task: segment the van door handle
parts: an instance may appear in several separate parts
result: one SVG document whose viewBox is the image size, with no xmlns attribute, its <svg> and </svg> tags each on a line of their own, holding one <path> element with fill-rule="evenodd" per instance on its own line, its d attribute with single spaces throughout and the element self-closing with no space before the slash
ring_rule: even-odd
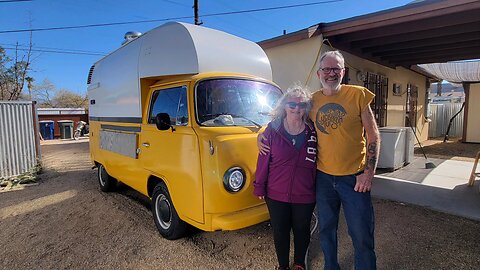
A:
<svg viewBox="0 0 480 270">
<path fill-rule="evenodd" d="M 145 147 L 149 147 L 150 145 L 148 142 L 146 143 L 141 144 Z"/>
</svg>

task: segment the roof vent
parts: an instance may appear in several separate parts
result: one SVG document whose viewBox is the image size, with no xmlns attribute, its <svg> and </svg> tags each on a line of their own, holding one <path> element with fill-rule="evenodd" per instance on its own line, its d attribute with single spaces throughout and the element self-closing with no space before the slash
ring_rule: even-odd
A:
<svg viewBox="0 0 480 270">
<path fill-rule="evenodd" d="M 87 79 L 87 84 L 90 84 L 91 82 L 92 77 L 95 66 L 96 65 L 92 65 L 89 71 Z"/>
<path fill-rule="evenodd" d="M 122 46 L 123 45 L 141 36 L 142 34 L 142 33 L 134 31 L 130 31 L 126 33 L 125 32 L 124 41 L 122 42 Z"/>
</svg>

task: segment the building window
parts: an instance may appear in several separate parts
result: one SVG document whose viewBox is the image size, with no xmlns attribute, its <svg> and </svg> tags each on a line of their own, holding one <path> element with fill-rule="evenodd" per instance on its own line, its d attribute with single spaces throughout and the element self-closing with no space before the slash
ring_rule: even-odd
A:
<svg viewBox="0 0 480 270">
<path fill-rule="evenodd" d="M 366 77 L 364 82 L 364 86 L 375 94 L 375 97 L 371 104 L 371 107 L 375 117 L 378 126 L 382 127 L 386 126 L 387 120 L 387 114 L 388 82 L 388 78 L 385 76 L 367 72 Z"/>
</svg>

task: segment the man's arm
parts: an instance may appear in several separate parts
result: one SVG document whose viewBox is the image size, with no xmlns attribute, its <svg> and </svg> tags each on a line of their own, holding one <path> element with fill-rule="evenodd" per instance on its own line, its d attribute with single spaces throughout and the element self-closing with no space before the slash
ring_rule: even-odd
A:
<svg viewBox="0 0 480 270">
<path fill-rule="evenodd" d="M 370 107 L 371 106 L 367 106 L 361 113 L 361 119 L 366 132 L 367 137 L 367 141 L 366 166 L 363 174 L 357 176 L 356 184 L 354 190 L 360 192 L 366 192 L 371 190 L 372 181 L 374 176 L 378 160 L 379 153 L 380 149 L 380 136 L 378 128 L 372 111 Z"/>
<path fill-rule="evenodd" d="M 257 146 L 259 149 L 260 156 L 261 155 L 265 155 L 269 154 L 270 149 L 269 145 L 264 142 L 266 139 L 265 135 L 263 133 L 259 133 L 257 137 Z"/>
</svg>

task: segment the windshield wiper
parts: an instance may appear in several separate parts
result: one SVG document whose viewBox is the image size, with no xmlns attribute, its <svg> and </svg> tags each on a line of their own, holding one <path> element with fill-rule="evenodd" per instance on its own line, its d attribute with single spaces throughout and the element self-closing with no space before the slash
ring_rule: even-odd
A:
<svg viewBox="0 0 480 270">
<path fill-rule="evenodd" d="M 261 127 L 263 126 L 258 123 L 242 115 L 229 114 L 233 117 L 238 118 L 242 118 L 248 121 L 253 124 L 259 128 L 263 128 Z"/>
</svg>

